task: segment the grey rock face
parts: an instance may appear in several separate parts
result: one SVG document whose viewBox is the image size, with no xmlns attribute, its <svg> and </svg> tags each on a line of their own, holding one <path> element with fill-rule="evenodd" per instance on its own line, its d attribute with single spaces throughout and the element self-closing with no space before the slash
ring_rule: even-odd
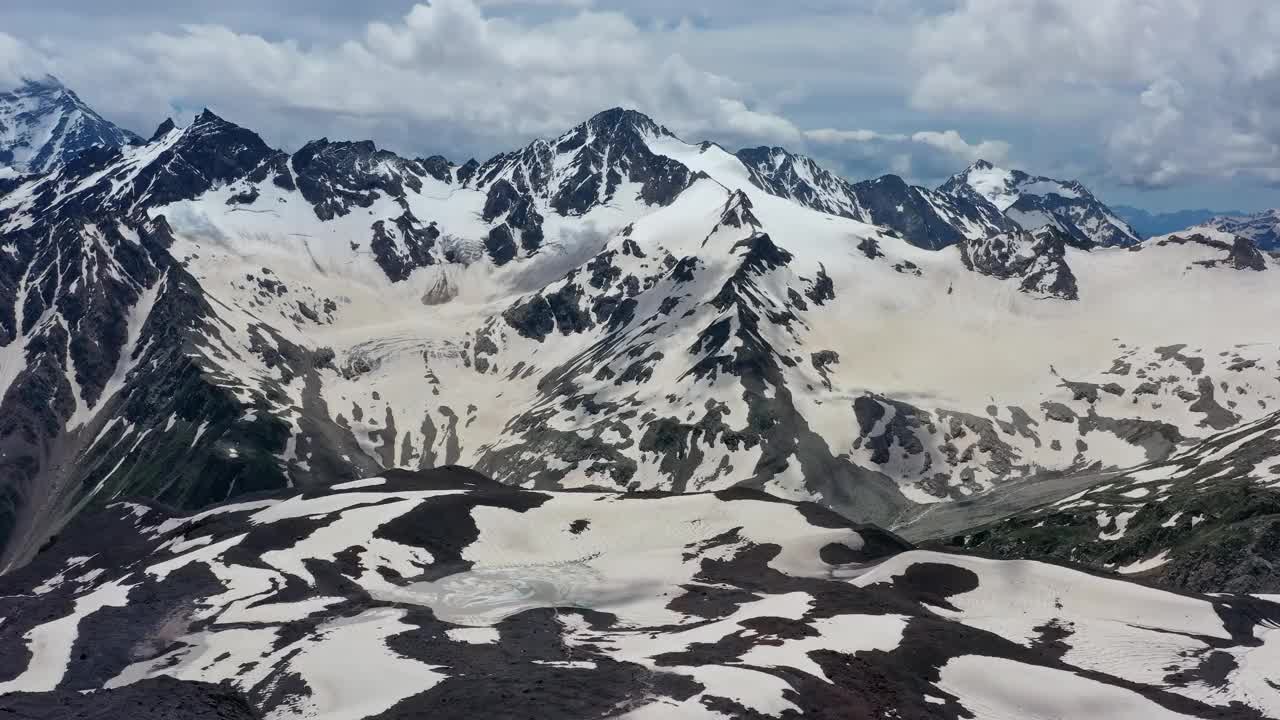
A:
<svg viewBox="0 0 1280 720">
<path fill-rule="evenodd" d="M 892 229 L 913 245 L 927 249 L 940 249 L 957 244 L 966 238 L 980 238 L 1011 230 L 1016 226 L 984 198 L 943 193 L 917 186 L 909 186 L 899 177 L 892 175 L 855 183 L 846 180 L 823 168 L 810 158 L 792 153 L 780 147 L 759 147 L 740 151 L 735 155 L 749 168 L 752 183 L 771 194 L 789 199 L 816 210 L 850 218 Z"/>
<path fill-rule="evenodd" d="M 1024 292 L 1045 295 L 1066 300 L 1077 300 L 1079 295 L 1076 279 L 1066 260 L 1066 248 L 1077 244 L 1071 237 L 1053 227 L 1046 226 L 1033 233 L 1018 231 L 981 240 L 961 243 L 961 257 L 967 268 L 985 275 L 1017 281 Z"/>
</svg>

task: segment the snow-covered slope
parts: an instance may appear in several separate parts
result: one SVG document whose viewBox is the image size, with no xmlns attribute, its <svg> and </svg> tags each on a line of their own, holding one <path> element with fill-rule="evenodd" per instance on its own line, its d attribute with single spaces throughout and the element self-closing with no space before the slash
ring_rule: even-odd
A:
<svg viewBox="0 0 1280 720">
<path fill-rule="evenodd" d="M 1078 181 L 1062 181 L 997 167 L 986 161 L 979 160 L 947 181 L 938 190 L 943 194 L 973 202 L 984 200 L 994 206 L 1009 220 L 1025 230 L 1032 231 L 1048 224 L 1084 242 L 1105 246 L 1131 246 L 1140 240 L 1138 234 Z"/>
<path fill-rule="evenodd" d="M 1280 605 L 1244 596 L 1179 595 L 1055 566 L 915 551 L 888 533 L 849 522 L 815 505 L 792 504 L 751 492 L 683 495 L 531 492 L 504 487 L 462 469 L 399 473 L 338 485 L 327 492 L 259 497 L 183 517 L 156 507 L 121 502 L 81 518 L 29 567 L 0 578 L 0 695 L 0 707 L 45 708 L 75 701 L 81 692 L 105 708 L 127 693 L 134 716 L 149 717 L 175 693 L 197 694 L 215 682 L 238 692 L 265 718 L 487 718 L 517 707 L 520 716 L 578 718 L 866 717 L 1058 719 L 1276 717 L 1280 701 L 1274 678 Z"/>
<path fill-rule="evenodd" d="M 7 174 L 46 173 L 75 158 L 92 147 L 117 148 L 139 141 L 133 134 L 114 125 L 100 116 L 55 78 L 49 76 L 38 80 L 26 80 L 16 88 L 0 91 L 0 180 Z"/>
</svg>

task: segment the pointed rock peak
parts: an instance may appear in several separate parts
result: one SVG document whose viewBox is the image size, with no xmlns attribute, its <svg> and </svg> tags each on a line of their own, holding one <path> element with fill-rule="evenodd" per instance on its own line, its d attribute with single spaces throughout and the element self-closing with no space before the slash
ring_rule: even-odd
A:
<svg viewBox="0 0 1280 720">
<path fill-rule="evenodd" d="M 587 122 L 594 127 L 608 127 L 624 125 L 643 126 L 657 125 L 652 119 L 638 111 L 620 107 L 616 107 L 599 112 Z"/>
<path fill-rule="evenodd" d="M 195 123 L 197 124 L 220 123 L 225 123 L 227 122 L 206 107 L 202 111 L 196 118 Z"/>
<path fill-rule="evenodd" d="M 597 136 L 614 137 L 639 134 L 662 135 L 673 135 L 670 131 L 660 125 L 647 115 L 635 110 L 615 107 L 596 114 L 583 125 Z"/>
<path fill-rule="evenodd" d="M 149 142 L 154 142 L 162 138 L 174 130 L 176 126 L 172 118 L 166 118 L 166 120 L 161 123 L 151 137 Z"/>
<path fill-rule="evenodd" d="M 206 107 L 185 130 L 188 135 L 202 135 L 218 133 L 229 131 L 239 131 L 252 134 L 252 132 L 226 120 Z"/>
<path fill-rule="evenodd" d="M 206 107 L 196 118 L 194 122 L 184 130 L 184 138 L 180 142 L 184 145 L 191 145 L 199 143 L 231 144 L 260 153 L 266 152 L 269 148 L 257 134 L 250 130 L 222 118 Z"/>
<path fill-rule="evenodd" d="M 984 159 L 979 159 L 951 177 L 945 185 L 960 184 L 966 184 L 994 182 L 1009 178 L 1020 171 L 1012 171 L 996 165 Z"/>
<path fill-rule="evenodd" d="M 752 211 L 753 205 L 749 197 L 741 190 L 735 190 L 729 197 L 722 212 L 719 225 L 741 228 L 747 226 L 758 229 L 762 226 Z"/>
<path fill-rule="evenodd" d="M 751 237 L 737 242 L 732 249 L 735 253 L 743 249 L 741 268 L 740 272 L 745 271 L 759 273 L 763 273 L 778 267 L 788 265 L 793 257 L 790 252 L 776 245 L 767 232 L 755 232 Z"/>
<path fill-rule="evenodd" d="M 905 190 L 910 186 L 899 176 L 892 174 L 887 174 L 876 178 L 875 183 L 886 189 Z"/>
</svg>

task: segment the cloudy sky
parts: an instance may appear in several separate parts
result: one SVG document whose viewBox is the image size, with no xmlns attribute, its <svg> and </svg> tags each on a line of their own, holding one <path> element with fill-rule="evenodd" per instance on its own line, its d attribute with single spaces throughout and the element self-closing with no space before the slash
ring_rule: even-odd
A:
<svg viewBox="0 0 1280 720">
<path fill-rule="evenodd" d="M 689 140 L 714 139 L 728 146 L 778 144 L 813 155 L 855 179 L 891 172 L 931 185 L 979 157 L 1056 177 L 1083 179 L 1106 200 L 1160 210 L 1197 207 L 1251 210 L 1280 204 L 1280 1 L 1257 0 L 1174 0 L 596 0 L 308 0 L 4 0 L 0 13 L 0 83 L 52 71 L 110 119 L 145 136 L 167 116 L 186 119 L 205 106 L 257 131 L 279 147 L 292 148 L 313 137 L 370 138 L 405 154 L 443 153 L 458 161 L 512 147 L 533 137 L 557 134 L 601 109 L 619 105 L 640 109 Z"/>
</svg>

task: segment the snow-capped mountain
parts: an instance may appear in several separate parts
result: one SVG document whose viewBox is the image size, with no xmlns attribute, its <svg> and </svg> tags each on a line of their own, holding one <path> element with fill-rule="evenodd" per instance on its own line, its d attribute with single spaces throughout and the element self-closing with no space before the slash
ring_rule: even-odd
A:
<svg viewBox="0 0 1280 720">
<path fill-rule="evenodd" d="M 989 203 L 909 185 L 898 176 L 886 175 L 876 179 L 854 183 L 838 177 L 809 158 L 777 147 L 762 147 L 738 151 L 737 156 L 749 170 L 753 184 L 771 194 L 792 200 L 809 208 L 891 229 L 914 246 L 935 250 L 954 245 L 965 239 L 980 239 L 1011 230 L 1017 227 Z"/>
<path fill-rule="evenodd" d="M 1249 239 L 1261 249 L 1265 251 L 1273 251 L 1280 250 L 1280 209 L 1271 209 L 1248 215 L 1215 217 L 1196 227 L 1188 230 L 1192 232 L 1199 228 L 1213 229 Z"/>
<path fill-rule="evenodd" d="M 1245 593 L 1277 592 L 1275 467 L 1280 396 L 1280 262 L 1247 233 L 1206 226 L 1136 242 L 1083 187 L 976 166 L 934 192 L 890 176 L 853 184 L 780 147 L 738 151 L 683 140 L 642 113 L 614 108 L 554 137 L 479 162 L 402 156 L 366 142 L 317 140 L 289 153 L 207 110 L 185 126 L 166 120 L 145 143 L 95 144 L 41 172 L 0 180 L 0 709 L 25 718 L 72 712 L 140 717 L 337 718 L 478 717 L 505 708 L 536 717 L 778 717 L 1045 718 L 1269 718 L 1280 713 L 1274 672 L 1280 605 Z M 903 537 L 997 555 L 1006 561 L 914 549 Z M 1092 565 L 1086 573 L 1025 558 Z"/>
<path fill-rule="evenodd" d="M 1082 241 L 1103 246 L 1129 246 L 1139 242 L 1140 236 L 1078 181 L 1063 181 L 996 167 L 987 161 L 979 160 L 960 173 L 953 176 L 939 188 L 939 192 L 976 203 L 979 199 L 987 201 L 1012 222 L 1025 230 L 1035 230 L 1048 224 Z"/>
<path fill-rule="evenodd" d="M 1280 398 L 1280 381 L 1266 368 L 1280 343 L 1270 324 L 1280 272 L 1245 239 L 1159 238 L 1127 250 L 1095 246 L 1065 231 L 958 227 L 959 245 L 932 252 L 905 240 L 903 232 L 814 208 L 837 194 L 807 194 L 715 143 L 687 143 L 640 113 L 612 109 L 563 134 L 481 163 L 402 157 L 365 142 L 316 141 L 291 154 L 272 149 L 252 132 L 206 111 L 184 128 L 167 121 L 146 144 L 91 151 L 49 174 L 23 179 L 0 198 L 0 466 L 4 470 L 6 562 L 21 563 L 79 508 L 122 496 L 148 496 L 187 510 L 262 489 L 320 487 L 393 469 L 466 463 L 506 483 L 536 487 L 696 491 L 745 486 L 828 505 L 858 520 L 885 523 L 1031 475 L 1127 467 L 1164 458 L 1186 444 L 1266 414 Z M 1220 355 L 1244 343 L 1257 364 L 1237 371 Z M 1157 371 L 1169 382 L 1167 394 L 1139 393 Z M 873 205 L 853 191 L 846 209 Z"/>
<path fill-rule="evenodd" d="M 818 505 L 786 502 L 750 491 L 674 495 L 531 491 L 505 487 L 469 471 L 447 468 L 422 473 L 392 472 L 314 492 L 284 491 L 183 516 L 155 506 L 122 502 L 80 517 L 32 565 L 0 578 L 1 708 L 20 717 L 54 717 L 76 712 L 146 719 L 181 717 L 338 719 L 438 717 L 677 718 L 894 717 L 939 720 L 968 717 L 1043 720 L 1079 717 L 1083 707 L 1096 718 L 1266 718 L 1280 713 L 1274 658 L 1280 637 L 1280 604 L 1245 595 L 1177 594 L 1053 565 L 921 551 L 876 528 L 855 525 Z"/>
<path fill-rule="evenodd" d="M 51 75 L 40 79 L 28 79 L 16 88 L 0 91 L 0 178 L 23 173 L 45 173 L 77 157 L 92 147 L 115 148 L 139 141 L 135 135 L 112 124 L 89 107 L 73 92 Z"/>
</svg>

